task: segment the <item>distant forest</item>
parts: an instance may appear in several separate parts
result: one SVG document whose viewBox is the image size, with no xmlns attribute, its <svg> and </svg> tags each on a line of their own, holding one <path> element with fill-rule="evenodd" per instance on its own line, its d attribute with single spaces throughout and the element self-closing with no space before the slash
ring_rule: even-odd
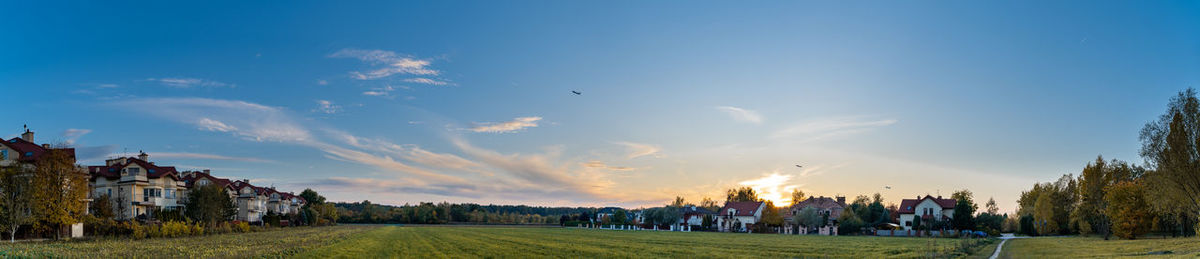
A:
<svg viewBox="0 0 1200 259">
<path fill-rule="evenodd" d="M 419 204 L 398 206 L 375 204 L 368 201 L 351 203 L 335 203 L 339 213 L 338 223 L 411 224 L 436 224 L 459 223 L 492 224 L 560 224 L 562 216 L 577 216 L 582 213 L 591 214 L 619 210 L 614 207 L 599 208 L 581 207 L 547 207 L 520 205 L 493 205 L 437 203 L 423 202 Z"/>
</svg>

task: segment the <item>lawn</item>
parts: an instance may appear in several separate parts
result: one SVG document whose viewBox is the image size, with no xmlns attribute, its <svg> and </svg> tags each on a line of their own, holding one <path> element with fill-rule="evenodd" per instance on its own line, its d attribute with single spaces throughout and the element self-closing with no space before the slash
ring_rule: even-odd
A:
<svg viewBox="0 0 1200 259">
<path fill-rule="evenodd" d="M 582 258 L 642 257 L 657 258 L 724 258 L 737 257 L 800 258 L 811 257 L 868 258 L 889 257 L 908 258 L 956 255 L 953 251 L 959 240 L 953 239 L 866 237 L 789 236 L 785 235 L 647 231 L 622 231 L 564 228 L 438 227 L 407 227 L 385 226 L 320 249 L 311 249 L 299 256 L 318 258 L 381 258 L 392 257 L 425 258 L 498 257 L 559 257 Z M 973 250 L 991 252 L 985 246 Z"/>
<path fill-rule="evenodd" d="M 1144 256 L 1151 252 L 1172 251 L 1165 257 L 1197 258 L 1200 254 L 1200 238 L 1193 237 L 1187 238 L 1165 238 L 1150 237 L 1134 240 L 1110 240 L 1106 241 L 1097 237 L 1040 237 L 1036 238 L 1015 239 L 1010 240 L 1003 246 L 1001 258 L 1107 258 L 1129 256 Z"/>
<path fill-rule="evenodd" d="M 232 258 L 291 256 L 311 248 L 321 247 L 356 234 L 368 232 L 376 228 L 365 226 L 334 226 L 336 227 L 291 228 L 251 233 L 213 235 L 190 237 L 135 240 L 125 238 L 62 242 L 35 242 L 11 244 L 6 242 L 0 244 L 0 258 L 24 257 L 81 258 Z"/>
</svg>

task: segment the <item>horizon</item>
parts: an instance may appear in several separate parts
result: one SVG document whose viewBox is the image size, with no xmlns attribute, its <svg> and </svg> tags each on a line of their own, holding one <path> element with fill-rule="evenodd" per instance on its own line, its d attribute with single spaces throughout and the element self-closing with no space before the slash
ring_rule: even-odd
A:
<svg viewBox="0 0 1200 259">
<path fill-rule="evenodd" d="M 108 4 L 81 3 L 61 8 L 18 2 L 0 10 L 0 83 L 5 91 L 0 102 L 19 104 L 4 116 L 0 137 L 17 137 L 23 124 L 36 133 L 36 143 L 61 143 L 76 147 L 80 165 L 102 165 L 105 159 L 145 151 L 156 164 L 187 170 L 212 169 L 212 175 L 295 192 L 311 187 L 332 201 L 397 205 L 438 202 L 555 207 L 657 207 L 679 195 L 694 203 L 706 197 L 721 202 L 726 189 L 750 185 L 764 198 L 784 207 L 793 188 L 810 196 L 884 195 L 885 204 L 926 195 L 949 197 L 955 190 L 970 189 L 979 205 L 994 197 L 1003 213 L 1015 212 L 1017 196 L 1033 184 L 1076 174 L 1099 155 L 1141 165 L 1139 131 L 1163 112 L 1170 97 L 1200 80 L 1200 3 L 1061 2 L 879 4 L 671 2 L 639 3 L 639 9 L 589 3 L 359 3 L 354 6 L 299 2 L 284 6 L 251 3 L 225 8 L 176 3 Z"/>
</svg>

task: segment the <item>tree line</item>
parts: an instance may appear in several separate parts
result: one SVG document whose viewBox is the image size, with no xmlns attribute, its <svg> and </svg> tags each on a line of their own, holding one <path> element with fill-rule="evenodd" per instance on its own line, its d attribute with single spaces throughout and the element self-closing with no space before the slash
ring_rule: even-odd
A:
<svg viewBox="0 0 1200 259">
<path fill-rule="evenodd" d="M 560 207 L 548 207 L 517 205 L 483 205 L 467 203 L 459 204 L 422 202 L 415 205 L 406 204 L 401 206 L 378 204 L 365 200 L 361 202 L 346 203 L 340 202 L 335 204 L 339 214 L 339 222 L 344 223 L 406 224 L 436 224 L 459 223 L 494 224 L 560 224 L 573 218 L 577 220 L 581 214 L 592 215 L 603 210 L 614 210 L 618 208 Z"/>
<path fill-rule="evenodd" d="M 1018 222 L 1010 224 L 1019 226 L 1019 232 L 1030 235 L 1096 234 L 1108 239 L 1113 235 L 1129 240 L 1153 232 L 1174 236 L 1194 236 L 1200 228 L 1197 218 L 1200 213 L 1200 149 L 1200 103 L 1194 89 L 1188 88 L 1170 99 L 1167 111 L 1155 120 L 1145 124 L 1139 136 L 1142 146 L 1139 153 L 1146 165 L 1135 165 L 1119 160 L 1106 160 L 1101 156 L 1090 162 L 1077 175 L 1067 174 L 1052 182 L 1037 183 L 1029 190 L 1022 192 L 1019 201 Z"/>
</svg>

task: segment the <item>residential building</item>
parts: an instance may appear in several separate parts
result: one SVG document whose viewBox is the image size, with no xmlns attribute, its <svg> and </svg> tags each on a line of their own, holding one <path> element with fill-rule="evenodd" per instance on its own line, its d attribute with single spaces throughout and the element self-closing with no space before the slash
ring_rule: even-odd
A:
<svg viewBox="0 0 1200 259">
<path fill-rule="evenodd" d="M 702 226 L 704 217 L 707 216 L 715 218 L 716 212 L 710 211 L 710 210 L 692 205 L 687 205 L 689 206 L 679 207 L 680 215 L 680 219 L 677 225 L 684 226 Z"/>
<path fill-rule="evenodd" d="M 238 211 L 235 220 L 251 222 L 262 222 L 262 216 L 266 214 L 268 208 L 267 203 L 269 197 L 268 189 L 251 185 L 247 179 L 233 182 L 234 187 L 237 191 L 237 199 L 236 199 Z"/>
<path fill-rule="evenodd" d="M 143 152 L 136 157 L 121 157 L 107 160 L 103 166 L 88 166 L 89 181 L 92 197 L 107 195 L 114 204 L 115 217 L 120 220 L 135 218 L 145 219 L 153 216 L 153 212 L 159 209 L 167 210 L 182 209 L 181 197 L 186 191 L 187 185 L 180 177 L 174 166 L 158 166 L 153 162 L 149 162 L 149 155 Z"/>
<path fill-rule="evenodd" d="M 18 138 L 14 138 L 0 142 L 0 167 L 21 166 L 31 166 L 39 158 L 52 151 L 57 151 L 66 152 L 74 164 L 75 152 L 74 148 L 56 148 L 52 147 L 48 144 L 37 145 L 34 141 L 34 132 L 27 130 Z"/>
<path fill-rule="evenodd" d="M 804 234 L 806 229 L 813 228 L 817 229 L 818 233 L 824 235 L 837 235 L 837 220 L 847 207 L 844 196 L 830 197 L 823 196 L 815 197 L 810 197 L 790 207 L 784 214 L 785 224 L 786 225 L 785 232 L 790 234 L 793 231 Z M 799 222 L 795 222 L 794 216 L 800 214 L 800 212 L 807 208 L 812 208 L 816 209 L 818 214 L 822 215 L 825 220 L 824 224 L 816 226 L 803 226 Z"/>
<path fill-rule="evenodd" d="M 765 207 L 765 202 L 748 201 L 750 202 L 726 202 L 724 206 L 717 214 L 717 223 L 720 231 L 731 232 L 746 232 L 750 230 L 750 226 L 761 220 L 762 212 Z"/>
<path fill-rule="evenodd" d="M 227 179 L 213 176 L 210 170 L 206 169 L 202 171 L 186 171 L 181 173 L 181 178 L 185 183 L 186 188 L 190 190 L 194 188 L 211 184 L 216 184 L 224 188 L 227 192 L 232 200 L 236 200 L 237 196 L 237 190 L 233 187 L 233 182 Z M 186 203 L 187 196 L 183 195 L 181 199 L 182 203 Z"/>
<path fill-rule="evenodd" d="M 899 213 L 900 226 L 905 230 L 912 230 L 914 223 L 913 221 L 919 219 L 921 224 L 928 224 L 935 221 L 948 221 L 952 219 L 956 202 L 956 199 L 944 199 L 940 196 L 935 197 L 928 195 L 922 197 L 918 196 L 917 199 L 903 199 L 898 209 Z"/>
</svg>

